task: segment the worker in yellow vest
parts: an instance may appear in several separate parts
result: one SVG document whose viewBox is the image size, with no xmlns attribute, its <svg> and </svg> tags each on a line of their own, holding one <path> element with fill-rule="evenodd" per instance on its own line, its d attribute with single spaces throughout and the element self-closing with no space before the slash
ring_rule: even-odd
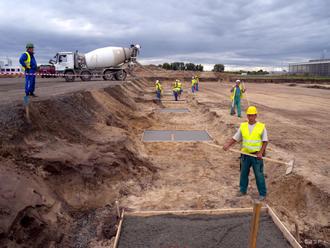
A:
<svg viewBox="0 0 330 248">
<path fill-rule="evenodd" d="M 196 88 L 196 84 L 197 82 L 195 76 L 193 76 L 192 79 L 191 83 L 191 87 L 192 93 L 194 93 Z"/>
<path fill-rule="evenodd" d="M 237 110 L 237 116 L 240 117 L 241 117 L 241 98 L 243 98 L 244 94 L 244 93 L 246 90 L 241 83 L 241 81 L 240 80 L 236 80 L 236 84 L 231 88 L 231 103 L 232 101 L 230 113 L 232 115 L 236 114 L 235 113 L 235 106 Z"/>
<path fill-rule="evenodd" d="M 252 166 L 255 176 L 257 186 L 259 194 L 259 200 L 264 200 L 266 196 L 267 192 L 264 174 L 263 171 L 263 162 L 262 157 L 265 153 L 268 142 L 268 137 L 266 128 L 264 123 L 258 122 L 256 121 L 257 115 L 257 110 L 255 106 L 250 106 L 247 110 L 247 114 L 248 122 L 242 123 L 236 133 L 231 139 L 227 141 L 223 148 L 226 151 L 234 144 L 241 141 L 242 147 L 241 151 L 245 153 L 255 154 L 258 158 L 247 155 L 242 154 L 240 160 L 240 191 L 238 192 L 238 196 L 242 196 L 246 195 L 248 187 L 249 180 L 248 178 L 251 166 Z"/>
<path fill-rule="evenodd" d="M 34 56 L 34 46 L 31 42 L 26 45 L 26 52 L 23 53 L 20 58 L 19 61 L 22 67 L 23 71 L 25 71 L 25 89 L 26 97 L 31 96 L 35 97 L 36 95 L 34 94 L 35 88 L 35 81 L 37 69 L 37 64 L 36 60 Z"/>
<path fill-rule="evenodd" d="M 156 80 L 155 84 L 156 94 L 157 99 L 160 100 L 161 98 L 161 94 L 163 91 L 162 86 L 159 80 Z"/>
<path fill-rule="evenodd" d="M 172 90 L 173 90 L 173 94 L 176 102 L 177 100 L 178 102 L 179 94 L 181 89 L 176 85 L 175 85 Z"/>
</svg>

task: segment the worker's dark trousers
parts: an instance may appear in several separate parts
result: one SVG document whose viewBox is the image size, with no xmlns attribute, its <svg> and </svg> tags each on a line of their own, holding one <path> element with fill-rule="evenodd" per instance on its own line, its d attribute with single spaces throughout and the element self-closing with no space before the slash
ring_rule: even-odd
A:
<svg viewBox="0 0 330 248">
<path fill-rule="evenodd" d="M 196 91 L 199 91 L 199 85 L 200 84 L 196 83 L 195 88 Z"/>
<path fill-rule="evenodd" d="M 34 93 L 35 87 L 35 75 L 31 75 L 27 74 L 25 76 L 25 91 L 26 95 L 29 95 L 29 93 Z"/>
<path fill-rule="evenodd" d="M 174 91 L 173 93 L 175 98 L 175 101 L 178 101 L 178 92 Z"/>
<path fill-rule="evenodd" d="M 263 160 L 260 160 L 254 157 L 253 157 L 246 155 L 242 155 L 240 161 L 241 165 L 240 178 L 240 192 L 245 193 L 246 193 L 248 188 L 250 168 L 252 165 L 255 176 L 257 186 L 259 193 L 260 196 L 266 196 L 267 192 L 264 175 L 263 170 Z"/>
<path fill-rule="evenodd" d="M 157 99 L 160 100 L 161 96 L 161 92 L 162 91 L 158 90 L 156 92 Z"/>
</svg>

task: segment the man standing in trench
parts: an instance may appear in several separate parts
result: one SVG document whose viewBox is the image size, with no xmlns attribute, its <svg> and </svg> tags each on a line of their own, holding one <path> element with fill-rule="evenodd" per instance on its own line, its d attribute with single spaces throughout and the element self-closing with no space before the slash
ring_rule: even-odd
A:
<svg viewBox="0 0 330 248">
<path fill-rule="evenodd" d="M 22 67 L 25 72 L 25 90 L 26 96 L 31 96 L 35 97 L 36 95 L 34 94 L 35 86 L 35 80 L 36 76 L 35 74 L 37 71 L 37 63 L 34 56 L 34 46 L 31 42 L 26 45 L 26 52 L 23 53 L 20 58 L 19 61 Z"/>
<path fill-rule="evenodd" d="M 265 199 L 267 192 L 264 174 L 263 171 L 263 162 L 262 157 L 265 153 L 268 142 L 268 138 L 267 131 L 264 124 L 256 121 L 257 115 L 257 110 L 255 106 L 249 106 L 246 113 L 247 114 L 248 122 L 241 123 L 240 127 L 237 131 L 235 135 L 231 139 L 227 141 L 223 148 L 226 151 L 234 144 L 237 142 L 242 142 L 242 147 L 241 151 L 245 153 L 255 154 L 258 158 L 247 155 L 242 154 L 240 160 L 240 189 L 237 196 L 242 196 L 246 195 L 248 187 L 250 168 L 252 165 L 255 176 L 257 186 L 259 194 L 259 200 L 261 201 Z"/>
</svg>

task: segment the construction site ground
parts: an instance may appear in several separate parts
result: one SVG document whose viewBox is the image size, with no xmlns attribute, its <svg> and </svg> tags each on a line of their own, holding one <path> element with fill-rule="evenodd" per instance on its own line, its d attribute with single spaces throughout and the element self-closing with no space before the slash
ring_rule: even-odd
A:
<svg viewBox="0 0 330 248">
<path fill-rule="evenodd" d="M 245 117 L 241 118 L 229 115 L 230 100 L 229 95 L 231 84 L 226 80 L 220 80 L 211 73 L 201 78 L 200 91 L 194 94 L 190 92 L 190 83 L 185 79 L 183 101 L 175 102 L 170 94 L 164 96 L 164 102 L 155 102 L 153 79 L 159 71 L 155 70 L 150 74 L 141 72 L 123 82 L 113 82 L 99 81 L 66 83 L 61 79 L 38 79 L 36 94 L 41 97 L 32 99 L 29 107 L 30 119 L 26 118 L 25 109 L 22 103 L 24 80 L 0 78 L 0 247 L 107 247 L 113 243 L 117 223 L 114 203 L 117 199 L 126 210 L 171 210 L 251 207 L 254 199 L 258 197 L 254 178 L 251 172 L 248 195 L 237 198 L 239 176 L 239 155 L 209 145 L 210 142 L 142 142 L 142 135 L 145 130 L 206 130 L 214 140 L 221 144 L 231 137 Z M 272 207 L 293 234 L 298 226 L 301 243 L 304 247 L 327 247 L 330 241 L 330 212 L 329 205 L 330 184 L 329 175 L 330 167 L 328 156 L 330 145 L 329 118 L 330 91 L 325 89 L 307 88 L 305 84 L 290 86 L 286 84 L 255 83 L 245 82 L 249 103 L 256 105 L 260 113 L 258 119 L 266 124 L 270 139 L 267 156 L 285 161 L 295 159 L 294 173 L 285 176 L 286 166 L 265 161 L 265 170 L 268 193 L 266 203 Z M 171 84 L 177 75 L 162 72 L 163 86 L 166 92 L 170 93 Z M 191 112 L 183 113 L 159 112 L 159 108 L 188 108 Z M 246 98 L 242 100 L 244 110 L 247 105 Z"/>
</svg>

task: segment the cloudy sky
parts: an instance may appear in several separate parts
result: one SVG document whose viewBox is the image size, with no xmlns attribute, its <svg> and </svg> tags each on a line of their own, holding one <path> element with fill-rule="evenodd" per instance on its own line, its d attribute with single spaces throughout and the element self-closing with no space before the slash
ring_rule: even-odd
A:
<svg viewBox="0 0 330 248">
<path fill-rule="evenodd" d="M 82 52 L 87 52 L 96 48 L 107 46 L 128 46 L 132 43 L 137 43 L 142 46 L 140 61 L 146 64 L 151 63 L 157 64 L 165 62 L 181 61 L 206 64 L 224 63 L 228 68 L 265 67 L 286 67 L 288 62 L 305 61 L 313 58 L 330 57 L 330 0 L 216 0 L 169 0 L 165 1 L 155 0 L 108 0 L 80 1 L 74 0 L 36 1 L 0 0 L 0 58 L 8 56 L 16 61 L 21 52 L 24 51 L 26 42 L 30 41 L 35 44 L 36 57 L 39 63 L 43 63 L 49 60 L 57 51 L 71 51 L 78 50 Z"/>
</svg>

